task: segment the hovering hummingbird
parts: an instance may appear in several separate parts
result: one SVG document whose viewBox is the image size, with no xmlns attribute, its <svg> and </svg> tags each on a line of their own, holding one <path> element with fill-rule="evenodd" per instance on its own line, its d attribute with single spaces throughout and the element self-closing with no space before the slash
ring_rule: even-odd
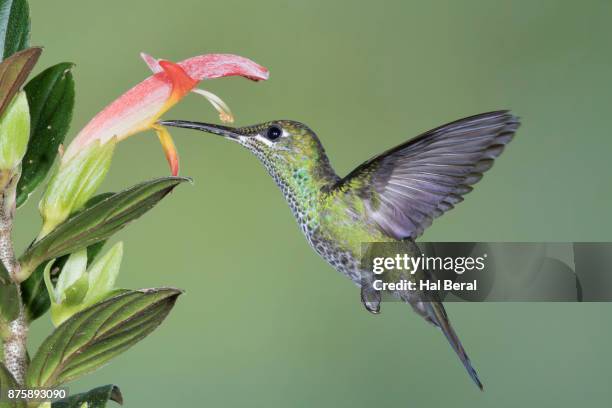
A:
<svg viewBox="0 0 612 408">
<path fill-rule="evenodd" d="M 333 267 L 361 287 L 361 301 L 368 311 L 378 314 L 382 295 L 362 279 L 372 271 L 365 271 L 360 260 L 361 244 L 367 242 L 401 242 L 407 244 L 415 254 L 420 253 L 414 241 L 431 224 L 433 219 L 453 208 L 492 165 L 512 138 L 519 125 L 518 118 L 507 111 L 496 111 L 465 118 L 428 131 L 363 163 L 342 178 L 336 174 L 317 135 L 305 124 L 290 120 L 277 120 L 240 128 L 180 120 L 159 122 L 163 125 L 194 129 L 222 136 L 245 147 L 256 155 L 280 188 L 311 247 Z M 477 386 L 483 390 L 482 384 L 449 320 L 441 301 L 405 292 L 392 293 L 412 306 L 415 311 L 442 331 Z"/>
</svg>

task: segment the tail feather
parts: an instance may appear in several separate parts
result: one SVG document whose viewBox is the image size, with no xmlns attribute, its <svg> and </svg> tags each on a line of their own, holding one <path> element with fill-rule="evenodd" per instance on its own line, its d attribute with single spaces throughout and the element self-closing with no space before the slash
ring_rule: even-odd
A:
<svg viewBox="0 0 612 408">
<path fill-rule="evenodd" d="M 439 302 L 427 302 L 428 316 L 427 316 L 431 322 L 441 329 L 452 347 L 460 359 L 474 383 L 478 386 L 480 390 L 483 390 L 483 385 L 471 363 L 469 358 L 462 345 L 458 337 L 450 323 L 443 305 Z"/>
</svg>

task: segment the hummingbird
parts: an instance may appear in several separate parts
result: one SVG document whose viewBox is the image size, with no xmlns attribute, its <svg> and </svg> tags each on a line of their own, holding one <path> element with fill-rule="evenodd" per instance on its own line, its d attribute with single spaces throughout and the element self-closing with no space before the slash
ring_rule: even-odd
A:
<svg viewBox="0 0 612 408">
<path fill-rule="evenodd" d="M 360 287 L 361 302 L 368 311 L 376 314 L 380 312 L 381 294 L 363 277 L 372 275 L 360 262 L 362 242 L 392 242 L 405 244 L 414 254 L 420 253 L 415 241 L 434 220 L 457 205 L 481 178 L 512 139 L 520 124 L 518 118 L 507 110 L 484 113 L 455 121 L 421 134 L 364 162 L 344 177 L 340 177 L 334 170 L 319 138 L 313 130 L 305 124 L 292 120 L 276 120 L 245 127 L 236 127 L 181 120 L 160 121 L 162 125 L 193 129 L 221 136 L 248 149 L 260 160 L 280 189 L 309 244 L 325 261 Z M 427 321 L 441 330 L 476 385 L 482 390 L 483 385 L 449 320 L 442 302 L 437 299 L 420 295 L 413 291 L 396 291 L 393 295 L 408 304 Z"/>
</svg>

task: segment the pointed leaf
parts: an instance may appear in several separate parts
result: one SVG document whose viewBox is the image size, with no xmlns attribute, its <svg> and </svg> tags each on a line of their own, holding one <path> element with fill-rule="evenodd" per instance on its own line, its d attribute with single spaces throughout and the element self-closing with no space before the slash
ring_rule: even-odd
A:
<svg viewBox="0 0 612 408">
<path fill-rule="evenodd" d="M 24 89 L 27 95 L 31 120 L 31 129 L 27 152 L 23 160 L 21 177 L 17 189 L 17 206 L 21 206 L 35 189 L 46 177 L 58 153 L 59 146 L 63 143 L 71 122 L 74 103 L 74 79 L 70 71 L 74 64 L 69 63 L 61 63 L 47 69 L 28 82 Z"/>
<path fill-rule="evenodd" d="M 10 401 L 6 399 L 5 390 L 19 388 L 14 378 L 5 366 L 0 362 L 0 408 L 25 408 L 28 406 L 24 400 L 14 400 Z"/>
<path fill-rule="evenodd" d="M 129 223 L 144 214 L 152 208 L 179 184 L 191 179 L 179 177 L 165 177 L 142 183 L 114 195 L 93 206 L 78 213 L 67 220 L 42 239 L 32 244 L 20 258 L 22 278 L 27 278 L 36 267 L 43 262 L 81 249 L 106 239 Z"/>
<path fill-rule="evenodd" d="M 29 8 L 26 0 L 0 0 L 0 61 L 28 47 L 29 41 L 30 29 Z"/>
<path fill-rule="evenodd" d="M 48 293 L 45 287 L 43 276 L 46 263 L 42 262 L 35 270 L 28 279 L 21 283 L 21 297 L 26 311 L 26 315 L 29 321 L 33 321 L 43 315 L 50 307 L 50 301 Z M 88 266 L 93 262 L 107 240 L 103 240 L 87 247 L 87 260 Z M 70 254 L 55 259 L 51 271 L 52 281 L 55 281 L 66 263 Z M 96 204 L 113 195 L 115 193 L 102 193 L 90 199 L 85 207 L 89 208 Z"/>
<path fill-rule="evenodd" d="M 5 324 L 14 320 L 18 317 L 19 311 L 19 294 L 17 290 L 17 286 L 13 282 L 5 285 L 0 283 L 0 325 Z"/>
<path fill-rule="evenodd" d="M 101 302 L 76 314 L 61 325 L 43 342 L 28 368 L 26 382 L 29 387 L 53 387 L 78 378 L 98 368 L 151 333 L 168 315 L 181 291 L 171 288 L 160 288 L 126 292 Z"/>
<path fill-rule="evenodd" d="M 121 405 L 123 404 L 123 397 L 119 388 L 114 385 L 106 385 L 91 390 L 87 392 L 73 395 L 68 398 L 52 403 L 51 408 L 81 408 L 87 402 L 87 408 L 106 408 L 108 401 L 113 401 Z"/>
<path fill-rule="evenodd" d="M 15 95 L 19 90 L 27 78 L 37 61 L 43 49 L 37 47 L 33 47 L 17 53 L 6 59 L 0 63 L 0 115 L 2 114 Z"/>
<path fill-rule="evenodd" d="M 31 275 L 28 279 L 21 283 L 21 297 L 26 311 L 26 315 L 29 321 L 33 321 L 43 315 L 50 308 L 50 299 L 43 279 L 44 275 L 45 263 L 41 263 Z M 51 268 L 51 274 L 54 275 L 54 272 L 62 269 L 57 267 L 59 260 L 56 260 Z M 66 256 L 63 261 L 67 260 L 68 256 Z"/>
<path fill-rule="evenodd" d="M 91 265 L 104 246 L 107 240 L 103 240 L 91 245 L 87 247 L 88 267 Z M 95 196 L 89 199 L 84 208 L 89 208 L 110 197 L 116 193 L 108 192 L 106 193 L 102 193 Z"/>
</svg>

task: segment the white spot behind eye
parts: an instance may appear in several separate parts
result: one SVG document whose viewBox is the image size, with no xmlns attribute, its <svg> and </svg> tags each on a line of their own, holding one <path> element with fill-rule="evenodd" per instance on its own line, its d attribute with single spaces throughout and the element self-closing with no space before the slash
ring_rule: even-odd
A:
<svg viewBox="0 0 612 408">
<path fill-rule="evenodd" d="M 275 143 L 266 138 L 266 137 L 259 134 L 255 136 L 255 139 L 259 141 L 259 142 L 263 142 L 264 144 L 268 146 L 271 146 Z"/>
</svg>

